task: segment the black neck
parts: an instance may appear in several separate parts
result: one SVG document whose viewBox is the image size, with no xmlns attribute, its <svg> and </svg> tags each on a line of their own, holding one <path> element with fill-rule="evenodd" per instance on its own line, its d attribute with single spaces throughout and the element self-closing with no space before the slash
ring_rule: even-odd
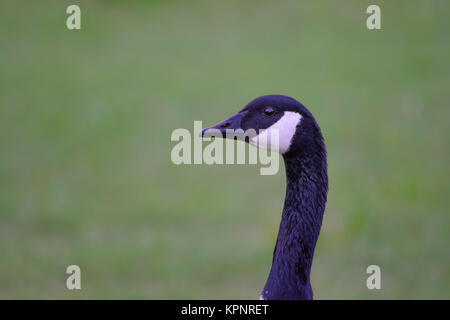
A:
<svg viewBox="0 0 450 320">
<path fill-rule="evenodd" d="M 325 147 L 316 150 L 314 155 L 307 158 L 300 155 L 284 157 L 286 170 L 287 184 L 285 201 L 278 235 L 273 257 L 272 267 L 262 295 L 266 299 L 312 299 L 313 294 L 310 282 L 310 273 L 315 246 L 320 232 L 328 188 L 327 171 Z"/>
</svg>

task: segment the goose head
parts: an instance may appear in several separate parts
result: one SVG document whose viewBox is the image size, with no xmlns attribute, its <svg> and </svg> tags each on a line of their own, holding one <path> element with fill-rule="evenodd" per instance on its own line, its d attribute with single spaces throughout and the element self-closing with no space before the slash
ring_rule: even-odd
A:
<svg viewBox="0 0 450 320">
<path fill-rule="evenodd" d="M 272 267 L 262 293 L 261 299 L 312 299 L 313 295 L 310 279 L 310 273 L 315 246 L 319 235 L 327 197 L 328 185 L 326 151 L 321 131 L 313 116 L 301 103 L 294 99 L 283 95 L 267 95 L 255 99 L 249 103 L 239 112 L 214 126 L 202 130 L 201 135 L 237 139 L 243 140 L 253 145 L 281 153 L 284 159 L 286 172 L 286 193 L 280 226 L 273 256 Z"/>
<path fill-rule="evenodd" d="M 257 98 L 248 103 L 244 108 L 234 115 L 216 125 L 203 129 L 201 133 L 201 137 L 216 137 L 231 138 L 239 140 L 243 140 L 255 146 L 279 152 L 285 157 L 305 155 L 305 149 L 309 149 L 308 146 L 313 145 L 317 139 L 321 140 L 320 130 L 310 112 L 299 102 L 291 97 L 280 95 L 265 95 Z"/>
</svg>

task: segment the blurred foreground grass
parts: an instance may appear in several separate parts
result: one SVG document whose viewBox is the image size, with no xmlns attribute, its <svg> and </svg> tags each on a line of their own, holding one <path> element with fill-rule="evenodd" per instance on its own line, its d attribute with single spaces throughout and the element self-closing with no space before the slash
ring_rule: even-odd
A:
<svg viewBox="0 0 450 320">
<path fill-rule="evenodd" d="M 65 27 L 67 1 L 2 1 L 0 11 L 0 298 L 258 298 L 269 271 L 284 195 L 284 171 L 275 176 L 260 176 L 258 166 L 174 166 L 170 160 L 170 134 L 174 128 L 192 128 L 194 119 L 209 125 L 225 118 L 259 95 L 274 93 L 290 95 L 302 101 L 312 111 L 323 130 L 328 150 L 330 189 L 326 214 L 314 261 L 312 282 L 316 298 L 450 298 L 449 139 L 450 64 L 449 19 L 450 6 L 447 1 L 376 1 L 382 8 L 382 31 L 368 31 L 365 26 L 367 1 L 270 2 L 172 1 L 77 1 L 82 11 L 82 31 L 68 31 Z M 382 268 L 382 291 L 367 291 L 365 268 L 372 263 Z M 65 287 L 67 265 L 78 264 L 82 271 L 82 291 L 68 291 Z"/>
</svg>

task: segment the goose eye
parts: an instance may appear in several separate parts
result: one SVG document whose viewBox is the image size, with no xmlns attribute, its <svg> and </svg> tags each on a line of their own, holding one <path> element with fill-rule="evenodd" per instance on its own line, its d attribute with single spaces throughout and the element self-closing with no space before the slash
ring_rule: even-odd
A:
<svg viewBox="0 0 450 320">
<path fill-rule="evenodd" d="M 273 116 L 275 114 L 275 110 L 273 108 L 269 107 L 268 107 L 264 109 L 264 114 L 269 117 Z"/>
</svg>

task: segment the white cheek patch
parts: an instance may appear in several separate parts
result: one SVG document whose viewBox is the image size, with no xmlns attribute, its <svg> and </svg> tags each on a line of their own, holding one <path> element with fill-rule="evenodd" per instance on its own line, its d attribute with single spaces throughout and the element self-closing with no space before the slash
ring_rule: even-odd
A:
<svg viewBox="0 0 450 320">
<path fill-rule="evenodd" d="M 262 148 L 270 150 L 279 152 L 283 154 L 288 151 L 291 144 L 292 139 L 296 131 L 296 127 L 300 122 L 302 118 L 300 114 L 296 112 L 286 111 L 282 117 L 275 123 L 250 140 L 250 144 Z"/>
</svg>

